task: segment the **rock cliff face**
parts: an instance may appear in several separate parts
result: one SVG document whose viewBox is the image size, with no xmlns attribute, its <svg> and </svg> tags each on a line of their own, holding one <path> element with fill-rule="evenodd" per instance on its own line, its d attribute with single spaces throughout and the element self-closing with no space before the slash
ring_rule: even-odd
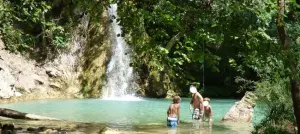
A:
<svg viewBox="0 0 300 134">
<path fill-rule="evenodd" d="M 110 50 L 109 52 L 111 41 L 110 43 L 109 34 L 109 26 L 110 24 L 107 10 L 105 10 L 102 14 L 102 21 L 100 22 L 101 26 L 97 27 L 94 27 L 90 29 L 88 34 L 90 35 L 88 39 L 86 40 L 88 41 L 85 47 L 83 54 L 83 72 L 80 77 L 81 85 L 82 85 L 81 92 L 82 93 L 84 97 L 93 98 L 99 98 L 101 95 L 101 89 L 105 84 L 106 68 L 109 60 L 110 54 Z"/>
<path fill-rule="evenodd" d="M 174 83 L 170 80 L 170 76 L 167 74 L 171 73 L 165 70 L 163 71 L 154 71 L 148 70 L 146 66 L 144 66 L 144 72 L 139 72 L 141 73 L 140 77 L 139 84 L 141 87 L 141 88 L 138 93 L 142 96 L 144 96 L 156 98 L 171 98 L 174 96 L 179 94 L 179 91 L 175 83 Z"/>
<path fill-rule="evenodd" d="M 27 58 L 19 54 L 11 53 L 5 49 L 5 46 L 0 38 L 0 98 L 0 102 L 34 99 L 55 98 L 72 98 L 95 97 L 100 97 L 99 91 L 104 81 L 108 53 L 107 49 L 109 44 L 106 40 L 107 40 L 104 35 L 107 34 L 105 28 L 107 23 L 101 22 L 101 26 L 96 27 L 90 25 L 88 16 L 83 16 L 79 25 L 74 30 L 72 38 L 68 46 L 70 47 L 65 51 L 61 52 L 55 59 L 48 60 L 41 63 L 35 61 Z M 110 21 L 106 17 L 107 12 L 103 12 L 103 20 L 106 22 Z M 95 35 L 97 33 L 100 35 Z"/>
<path fill-rule="evenodd" d="M 0 69 L 1 67 L 0 76 L 0 96 L 1 98 L 20 97 L 28 99 L 49 98 L 55 98 L 60 96 L 59 92 L 63 92 L 63 84 L 59 84 L 56 82 L 59 79 L 54 77 L 64 77 L 60 75 L 58 70 L 49 70 L 44 66 L 39 65 L 39 63 L 29 59 L 27 59 L 17 54 L 10 53 L 4 49 L 4 45 L 1 45 L 0 56 L 1 57 L 0 62 Z"/>
<path fill-rule="evenodd" d="M 254 109 L 255 105 L 256 96 L 251 92 L 246 92 L 244 97 L 241 100 L 241 101 L 236 102 L 234 106 L 232 106 L 230 110 L 226 114 L 223 118 L 222 121 L 235 122 L 252 122 Z"/>
</svg>

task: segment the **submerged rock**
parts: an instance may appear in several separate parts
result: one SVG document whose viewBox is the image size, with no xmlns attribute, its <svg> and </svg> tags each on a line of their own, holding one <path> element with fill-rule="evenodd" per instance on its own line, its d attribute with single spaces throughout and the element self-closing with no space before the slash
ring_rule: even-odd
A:
<svg viewBox="0 0 300 134">
<path fill-rule="evenodd" d="M 235 122 L 252 122 L 254 109 L 255 105 L 256 96 L 252 93 L 254 92 L 246 92 L 244 97 L 241 100 L 241 101 L 236 102 L 235 105 L 230 108 L 229 113 L 228 111 L 222 119 L 222 121 Z"/>
</svg>

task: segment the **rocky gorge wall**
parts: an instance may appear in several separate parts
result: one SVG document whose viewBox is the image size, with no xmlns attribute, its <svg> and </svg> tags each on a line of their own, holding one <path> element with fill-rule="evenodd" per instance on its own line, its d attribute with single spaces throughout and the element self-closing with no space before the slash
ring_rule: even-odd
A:
<svg viewBox="0 0 300 134">
<path fill-rule="evenodd" d="M 96 26 L 89 23 L 89 16 L 85 15 L 81 18 L 80 24 L 74 28 L 73 36 L 72 37 L 68 44 L 69 48 L 65 51 L 63 51 L 54 59 L 44 61 L 43 63 L 35 61 L 17 53 L 11 53 L 5 49 L 5 45 L 0 38 L 0 102 L 8 102 L 22 100 L 53 98 L 72 98 L 95 97 L 99 97 L 100 95 L 99 91 L 105 80 L 105 76 L 106 64 L 108 59 L 109 53 L 108 49 L 109 43 L 108 39 L 104 37 L 108 32 L 106 28 L 108 24 L 107 13 L 105 10 L 102 14 L 101 24 Z"/>
<path fill-rule="evenodd" d="M 100 22 L 96 25 L 91 23 L 88 15 L 82 16 L 80 24 L 73 31 L 71 40 L 68 44 L 69 48 L 65 51 L 62 51 L 56 58 L 47 60 L 41 63 L 20 54 L 7 51 L 2 41 L 0 43 L 0 94 L 1 102 L 34 99 L 57 98 L 97 98 L 101 96 L 101 88 L 105 85 L 106 69 L 110 56 L 110 42 L 109 36 L 110 28 L 109 30 L 110 21 L 107 10 L 103 10 Z M 137 94 L 143 97 L 165 98 L 165 97 L 169 98 L 176 94 L 175 87 L 175 83 L 171 82 L 167 72 L 162 71 L 160 72 L 148 70 L 151 73 L 140 72 L 139 76 L 143 76 L 139 83 L 140 87 Z"/>
</svg>

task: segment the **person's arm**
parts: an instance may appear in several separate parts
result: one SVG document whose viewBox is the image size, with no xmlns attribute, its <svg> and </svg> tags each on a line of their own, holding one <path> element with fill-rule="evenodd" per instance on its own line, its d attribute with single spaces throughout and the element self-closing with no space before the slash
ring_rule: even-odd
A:
<svg viewBox="0 0 300 134">
<path fill-rule="evenodd" d="M 213 107 L 209 106 L 209 111 L 210 113 L 209 118 L 212 119 L 212 108 Z"/>
<path fill-rule="evenodd" d="M 201 94 L 199 93 L 197 93 L 198 98 L 199 96 L 199 100 L 202 104 L 203 102 L 203 98 Z"/>
<path fill-rule="evenodd" d="M 203 108 L 203 98 L 200 93 L 197 93 L 197 97 L 199 98 L 200 104 L 199 105 L 201 106 L 199 106 L 201 110 L 205 110 Z"/>
<path fill-rule="evenodd" d="M 171 107 L 170 105 L 167 111 L 167 116 L 169 116 L 170 112 L 170 107 Z"/>
<path fill-rule="evenodd" d="M 210 115 L 209 116 L 209 125 L 212 126 L 212 121 L 213 123 L 212 116 L 212 108 L 213 107 L 209 106 Z"/>
<path fill-rule="evenodd" d="M 189 109 L 192 113 L 193 105 L 192 107 L 193 99 L 193 95 L 192 98 L 190 102 Z"/>
<path fill-rule="evenodd" d="M 180 104 L 177 108 L 177 114 L 178 120 L 177 121 L 179 125 L 180 119 Z"/>
</svg>

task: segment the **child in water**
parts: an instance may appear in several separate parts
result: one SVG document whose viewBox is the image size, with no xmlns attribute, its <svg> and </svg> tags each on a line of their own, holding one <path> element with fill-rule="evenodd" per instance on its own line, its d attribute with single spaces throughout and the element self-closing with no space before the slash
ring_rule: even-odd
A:
<svg viewBox="0 0 300 134">
<path fill-rule="evenodd" d="M 210 99 L 209 98 L 205 98 L 203 99 L 204 111 L 204 115 L 205 119 L 208 119 L 210 127 L 212 124 L 212 109 L 210 105 Z"/>
<path fill-rule="evenodd" d="M 170 105 L 167 112 L 167 117 L 168 115 L 167 122 L 167 126 L 172 127 L 177 127 L 179 123 L 180 115 L 180 105 L 179 103 L 181 99 L 179 96 L 174 96 L 173 99 L 173 103 L 171 104 Z"/>
</svg>

